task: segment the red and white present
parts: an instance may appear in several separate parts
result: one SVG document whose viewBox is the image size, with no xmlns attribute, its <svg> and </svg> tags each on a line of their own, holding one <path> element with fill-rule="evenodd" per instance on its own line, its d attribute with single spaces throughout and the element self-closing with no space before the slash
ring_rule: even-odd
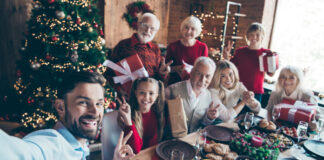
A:
<svg viewBox="0 0 324 160">
<path fill-rule="evenodd" d="M 122 85 L 122 89 L 128 93 L 129 96 L 130 94 L 131 86 L 133 81 L 138 78 L 144 77 L 148 77 L 149 75 L 144 66 L 141 60 L 137 54 L 128 57 L 118 62 L 117 64 L 109 60 L 107 60 L 102 64 L 112 69 L 113 69 L 116 75 L 113 79 L 114 83 L 116 84 L 120 83 Z"/>
<path fill-rule="evenodd" d="M 190 78 L 190 73 L 193 67 L 194 66 L 187 63 L 185 61 L 181 61 L 184 63 L 182 64 L 183 70 L 180 76 L 181 78 L 181 80 L 186 80 Z"/>
<path fill-rule="evenodd" d="M 288 99 L 284 99 L 283 98 L 282 103 L 279 104 L 274 106 L 276 109 L 276 107 L 280 107 L 280 115 L 279 119 L 286 121 L 292 122 L 298 124 L 300 120 L 301 121 L 310 122 L 316 114 L 317 105 L 306 103 L 307 102 L 297 101 Z"/>
<path fill-rule="evenodd" d="M 279 57 L 277 53 L 273 52 L 263 52 L 259 57 L 259 63 L 260 71 L 262 72 L 266 72 L 273 73 L 278 69 L 279 65 Z"/>
</svg>

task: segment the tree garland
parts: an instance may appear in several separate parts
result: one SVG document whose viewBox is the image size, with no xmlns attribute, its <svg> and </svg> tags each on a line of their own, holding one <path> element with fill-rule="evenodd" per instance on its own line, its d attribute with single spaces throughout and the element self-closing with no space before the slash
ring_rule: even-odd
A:
<svg viewBox="0 0 324 160">
<path fill-rule="evenodd" d="M 139 2 L 134 2 L 129 4 L 125 7 L 127 8 L 127 13 L 124 13 L 123 17 L 128 23 L 131 28 L 135 30 L 138 28 L 138 17 L 141 16 L 137 14 L 141 13 L 143 14 L 148 12 L 151 13 L 155 12 L 149 8 L 151 7 L 146 3 L 142 1 L 137 1 Z"/>
</svg>

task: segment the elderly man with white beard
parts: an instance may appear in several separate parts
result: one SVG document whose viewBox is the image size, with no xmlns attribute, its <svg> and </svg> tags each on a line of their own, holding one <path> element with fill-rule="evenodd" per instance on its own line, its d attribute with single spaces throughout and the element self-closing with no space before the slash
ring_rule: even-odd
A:
<svg viewBox="0 0 324 160">
<path fill-rule="evenodd" d="M 161 54 L 160 50 L 157 45 L 151 42 L 153 39 L 160 26 L 160 22 L 154 14 L 150 13 L 144 13 L 139 19 L 137 32 L 133 34 L 130 38 L 122 40 L 117 44 L 113 50 L 113 53 L 107 58 L 116 63 L 127 57 L 137 54 L 141 60 L 150 77 L 160 80 L 164 81 L 167 75 L 170 71 L 170 65 L 172 61 L 166 64 L 165 63 L 165 58 Z M 106 75 L 109 75 L 108 79 L 118 92 L 125 96 L 126 92 L 121 89 L 120 85 L 113 84 L 111 77 L 116 76 L 112 70 L 108 70 Z"/>
</svg>

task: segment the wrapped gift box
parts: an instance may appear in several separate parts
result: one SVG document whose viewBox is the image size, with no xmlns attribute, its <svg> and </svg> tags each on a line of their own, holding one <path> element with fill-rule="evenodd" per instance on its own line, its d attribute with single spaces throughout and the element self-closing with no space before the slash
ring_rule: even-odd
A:
<svg viewBox="0 0 324 160">
<path fill-rule="evenodd" d="M 144 77 L 148 77 L 149 75 L 144 66 L 141 60 L 137 54 L 128 57 L 118 62 L 117 64 L 109 60 L 107 60 L 102 64 L 112 69 L 113 69 L 116 75 L 113 79 L 115 84 L 120 84 L 122 85 L 122 89 L 127 92 L 128 95 L 130 95 L 131 86 L 133 81 L 138 78 Z"/>
<path fill-rule="evenodd" d="M 183 61 L 181 62 L 183 62 L 182 67 L 183 67 L 183 71 L 181 75 L 180 74 L 181 80 L 186 80 L 190 78 L 190 73 L 193 67 L 193 66 Z"/>
<path fill-rule="evenodd" d="M 307 102 L 298 101 L 290 99 L 283 99 L 280 104 L 274 106 L 276 109 L 276 107 L 280 107 L 280 115 L 279 119 L 286 121 L 289 121 L 298 124 L 300 120 L 301 121 L 310 122 L 316 114 L 316 110 L 317 106 L 313 104 L 305 103 Z"/>
<path fill-rule="evenodd" d="M 260 71 L 262 72 L 266 72 L 273 73 L 278 69 L 279 65 L 279 57 L 277 53 L 273 52 L 266 52 L 262 53 L 259 57 L 259 63 Z"/>
<path fill-rule="evenodd" d="M 167 101 L 168 104 L 169 116 L 171 124 L 172 136 L 175 138 L 179 138 L 184 137 L 186 136 L 188 131 L 187 124 L 187 119 L 183 106 L 182 98 L 178 97 L 177 98 L 170 100 Z"/>
</svg>

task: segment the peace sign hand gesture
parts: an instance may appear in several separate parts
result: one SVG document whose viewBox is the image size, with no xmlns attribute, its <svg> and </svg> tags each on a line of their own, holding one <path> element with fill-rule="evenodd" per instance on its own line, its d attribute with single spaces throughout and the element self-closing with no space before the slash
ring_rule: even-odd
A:
<svg viewBox="0 0 324 160">
<path fill-rule="evenodd" d="M 119 109 L 119 113 L 121 116 L 122 121 L 126 124 L 124 125 L 130 126 L 132 125 L 131 114 L 131 110 L 130 106 L 126 101 L 124 97 L 122 95 L 122 103 L 121 101 L 118 97 L 117 100 L 120 105 Z"/>
<path fill-rule="evenodd" d="M 160 66 L 159 71 L 160 74 L 164 76 L 168 74 L 169 74 L 169 73 L 171 70 L 170 65 L 174 62 L 172 60 L 166 64 L 165 63 L 165 59 L 166 58 L 162 57 Z"/>
<path fill-rule="evenodd" d="M 122 131 L 118 140 L 118 142 L 114 151 L 114 156 L 113 160 L 127 160 L 135 155 L 133 152 L 132 148 L 128 145 L 126 145 L 126 144 L 128 140 L 131 136 L 133 132 L 132 131 L 128 133 L 124 138 L 123 135 L 124 137 L 124 132 Z"/>
<path fill-rule="evenodd" d="M 231 59 L 231 55 L 230 52 L 232 48 L 234 43 L 232 42 L 234 41 L 228 41 L 228 43 L 226 47 L 225 46 L 222 54 L 224 59 L 229 60 Z"/>
</svg>

